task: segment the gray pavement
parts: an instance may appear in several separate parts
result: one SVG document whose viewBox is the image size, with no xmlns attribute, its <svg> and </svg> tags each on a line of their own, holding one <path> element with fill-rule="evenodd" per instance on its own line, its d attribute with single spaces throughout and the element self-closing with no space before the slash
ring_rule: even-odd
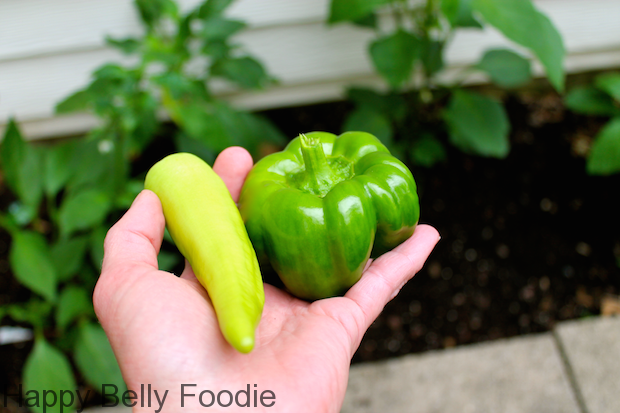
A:
<svg viewBox="0 0 620 413">
<path fill-rule="evenodd" d="M 556 330 L 556 334 L 567 363 L 570 376 L 573 380 L 573 385 L 582 404 L 584 411 L 588 413 L 620 413 L 620 316 L 606 318 L 590 319 L 560 324 Z"/>
<path fill-rule="evenodd" d="M 620 316 L 612 317 L 596 317 L 560 323 L 553 332 L 518 337 L 406 356 L 381 362 L 352 365 L 347 393 L 341 413 L 470 413 L 620 413 Z M 90 409 L 88 413 L 129 413 L 128 409 Z"/>
<path fill-rule="evenodd" d="M 466 412 L 493 413 L 620 413 L 620 317 L 600 317 L 560 323 L 553 332 L 524 336 L 402 357 L 381 362 L 356 365 L 351 368 L 349 384 L 342 413 L 387 412 L 437 413 Z"/>
</svg>

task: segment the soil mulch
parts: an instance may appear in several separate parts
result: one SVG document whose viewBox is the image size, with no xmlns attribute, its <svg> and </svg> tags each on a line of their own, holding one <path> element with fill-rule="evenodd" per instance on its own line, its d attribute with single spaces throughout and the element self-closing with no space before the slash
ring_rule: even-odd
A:
<svg viewBox="0 0 620 413">
<path fill-rule="evenodd" d="M 586 175 L 584 153 L 605 120 L 574 115 L 565 110 L 559 95 L 547 93 L 510 97 L 506 103 L 512 126 L 510 155 L 504 160 L 476 157 L 449 148 L 448 161 L 430 169 L 412 166 L 421 200 L 421 222 L 430 223 L 438 229 L 442 238 L 426 265 L 386 308 L 367 333 L 352 362 L 377 360 L 412 353 L 550 330 L 559 321 L 600 314 L 601 304 L 607 297 L 612 303 L 620 292 L 620 217 L 617 201 L 620 188 L 620 176 L 596 177 Z M 347 108 L 345 102 L 300 109 L 284 109 L 267 113 L 290 137 L 301 131 L 320 130 L 338 131 Z"/>
<path fill-rule="evenodd" d="M 512 121 L 511 154 L 503 160 L 476 157 L 448 148 L 448 161 L 430 169 L 412 166 L 421 199 L 421 222 L 433 224 L 443 236 L 425 267 L 386 308 L 367 333 L 353 361 L 358 362 L 383 359 L 406 354 L 549 330 L 559 321 L 600 314 L 602 300 L 620 295 L 620 216 L 617 201 L 620 184 L 620 174 L 608 177 L 594 177 L 586 175 L 583 154 L 605 119 L 579 117 L 564 110 L 559 96 L 548 93 L 542 96 L 515 96 L 508 99 L 507 108 Z M 331 103 L 264 112 L 290 137 L 311 130 L 338 131 L 350 106 L 346 103 Z M 0 385 L 19 383 L 24 360 L 30 348 L 30 343 L 0 346 Z M 8 234 L 0 234 L 0 305 L 27 299 L 28 293 L 9 276 L 8 256 Z"/>
</svg>

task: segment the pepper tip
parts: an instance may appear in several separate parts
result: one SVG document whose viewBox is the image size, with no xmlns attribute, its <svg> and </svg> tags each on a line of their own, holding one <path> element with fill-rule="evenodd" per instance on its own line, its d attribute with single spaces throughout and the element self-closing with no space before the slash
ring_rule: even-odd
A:
<svg viewBox="0 0 620 413">
<path fill-rule="evenodd" d="M 246 336 L 241 339 L 236 347 L 236 349 L 240 352 L 245 354 L 249 353 L 253 350 L 254 346 L 254 338 L 250 336 Z"/>
</svg>

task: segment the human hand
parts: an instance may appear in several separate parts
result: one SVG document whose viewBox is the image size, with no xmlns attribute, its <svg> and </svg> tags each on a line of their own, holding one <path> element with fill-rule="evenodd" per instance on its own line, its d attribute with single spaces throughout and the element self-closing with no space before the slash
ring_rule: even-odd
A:
<svg viewBox="0 0 620 413">
<path fill-rule="evenodd" d="M 127 400 L 138 403 L 133 411 L 178 412 L 183 404 L 183 411 L 202 411 L 201 401 L 206 404 L 214 402 L 209 411 L 233 411 L 249 397 L 254 411 L 287 412 L 339 412 L 346 390 L 350 361 L 367 329 L 380 313 L 385 305 L 422 266 L 439 239 L 438 231 L 427 225 L 419 225 L 409 240 L 370 263 L 360 280 L 344 296 L 321 300 L 310 303 L 300 300 L 273 286 L 265 284 L 265 305 L 256 336 L 255 349 L 249 354 L 240 354 L 223 339 L 206 290 L 198 283 L 188 263 L 180 277 L 158 269 L 157 257 L 163 238 L 165 222 L 160 202 L 155 194 L 145 190 L 138 196 L 129 210 L 110 230 L 106 239 L 102 272 L 93 296 L 95 310 L 113 348 L 128 387 L 140 397 L 142 385 L 151 387 L 151 406 L 144 400 Z M 225 183 L 236 201 L 246 176 L 252 166 L 252 158 L 242 148 L 227 148 L 217 159 L 213 168 Z M 182 391 L 181 384 L 195 384 Z M 218 407 L 230 403 L 231 407 Z"/>
</svg>

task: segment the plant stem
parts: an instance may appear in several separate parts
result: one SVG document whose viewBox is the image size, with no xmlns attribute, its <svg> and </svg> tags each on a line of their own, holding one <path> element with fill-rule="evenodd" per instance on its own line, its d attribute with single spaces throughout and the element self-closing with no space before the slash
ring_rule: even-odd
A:
<svg viewBox="0 0 620 413">
<path fill-rule="evenodd" d="M 404 29 L 404 25 L 403 21 L 404 17 L 404 13 L 403 10 L 405 9 L 405 5 L 403 0 L 398 0 L 391 3 L 392 12 L 396 23 L 396 27 L 399 29 Z"/>
<path fill-rule="evenodd" d="M 309 137 L 300 133 L 300 142 L 302 154 L 305 166 L 305 175 L 302 184 L 303 188 L 317 195 L 322 196 L 329 191 L 329 190 L 337 180 L 333 170 L 329 165 L 321 143 L 317 138 Z"/>
</svg>

